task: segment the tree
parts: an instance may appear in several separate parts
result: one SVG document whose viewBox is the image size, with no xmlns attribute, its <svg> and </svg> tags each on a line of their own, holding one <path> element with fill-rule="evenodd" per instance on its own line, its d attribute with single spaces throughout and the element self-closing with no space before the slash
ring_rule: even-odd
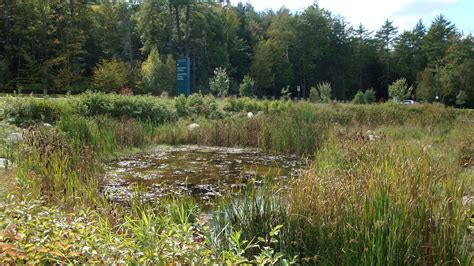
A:
<svg viewBox="0 0 474 266">
<path fill-rule="evenodd" d="M 252 97 L 256 95 L 256 91 L 255 82 L 249 75 L 246 75 L 240 85 L 239 92 L 240 96 L 245 97 Z"/>
<path fill-rule="evenodd" d="M 92 84 L 95 89 L 106 92 L 115 92 L 122 88 L 126 87 L 130 80 L 129 73 L 129 66 L 124 62 L 118 59 L 114 58 L 109 60 L 102 59 L 99 63 L 94 70 L 94 74 L 92 80 Z"/>
<path fill-rule="evenodd" d="M 413 88 L 408 86 L 408 85 L 405 78 L 401 78 L 390 85 L 388 89 L 389 92 L 389 96 L 393 101 L 398 102 L 404 100 L 411 95 Z"/>
<path fill-rule="evenodd" d="M 175 86 L 175 80 L 176 72 L 175 67 L 176 63 L 170 55 L 164 60 L 161 59 L 157 49 L 152 49 L 146 61 L 142 64 L 141 71 L 144 92 L 153 94 L 158 95 L 164 92 L 169 94 L 173 94 Z"/>
<path fill-rule="evenodd" d="M 226 70 L 222 68 L 216 68 L 214 71 L 214 77 L 210 79 L 209 84 L 211 92 L 215 94 L 220 97 L 224 97 L 228 95 L 229 89 L 229 79 Z"/>
<path fill-rule="evenodd" d="M 457 34 L 454 26 L 442 15 L 436 16 L 429 29 L 424 39 L 423 50 L 426 55 L 427 59 L 431 64 L 435 64 L 439 62 L 445 56 L 448 49 L 453 39 Z"/>
<path fill-rule="evenodd" d="M 393 45 L 396 39 L 398 30 L 397 31 L 397 27 L 393 26 L 393 22 L 387 19 L 380 29 L 377 32 L 375 36 L 379 43 L 380 51 L 384 59 L 386 66 L 385 81 L 386 87 L 390 83 L 391 79 L 391 75 L 390 62 L 391 52 L 393 48 Z"/>
</svg>

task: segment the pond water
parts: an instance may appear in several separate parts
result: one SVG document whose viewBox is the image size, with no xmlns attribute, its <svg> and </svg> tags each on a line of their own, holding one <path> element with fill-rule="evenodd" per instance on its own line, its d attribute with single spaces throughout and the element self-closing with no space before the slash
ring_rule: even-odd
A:
<svg viewBox="0 0 474 266">
<path fill-rule="evenodd" d="M 193 146 L 158 146 L 148 151 L 138 154 L 133 154 L 123 158 L 112 161 L 106 164 L 104 191 L 109 198 L 115 201 L 129 201 L 138 186 L 146 199 L 155 200 L 165 196 L 182 196 L 187 194 L 201 202 L 209 202 L 213 199 L 229 192 L 237 193 L 247 185 L 249 181 L 253 180 L 257 183 L 261 182 L 263 177 L 270 177 L 274 179 L 284 179 L 297 174 L 304 169 L 305 161 L 297 156 L 269 155 L 264 153 L 257 149 Z"/>
</svg>

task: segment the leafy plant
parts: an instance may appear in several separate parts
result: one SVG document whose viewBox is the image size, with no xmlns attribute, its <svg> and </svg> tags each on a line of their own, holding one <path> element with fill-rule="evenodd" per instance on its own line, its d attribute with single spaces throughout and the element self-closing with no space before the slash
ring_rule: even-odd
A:
<svg viewBox="0 0 474 266">
<path fill-rule="evenodd" d="M 358 91 L 354 97 L 352 101 L 352 103 L 357 104 L 367 104 L 367 100 L 366 96 L 362 91 Z"/>
<path fill-rule="evenodd" d="M 317 90 L 319 91 L 319 95 L 322 103 L 329 103 L 331 100 L 332 95 L 332 91 L 331 84 L 328 82 L 322 82 L 317 85 Z"/>
<path fill-rule="evenodd" d="M 210 90 L 212 93 L 220 97 L 224 97 L 228 95 L 229 91 L 229 78 L 225 68 L 216 68 L 214 71 L 214 77 L 211 78 L 209 82 Z"/>
<path fill-rule="evenodd" d="M 102 59 L 99 63 L 94 69 L 94 74 L 92 78 L 92 84 L 94 88 L 100 91 L 107 92 L 115 92 L 124 87 L 129 83 L 130 77 L 130 67 L 125 63 L 116 58 L 112 58 L 114 59 L 108 60 Z"/>
<path fill-rule="evenodd" d="M 389 95 L 389 96 L 393 101 L 398 102 L 404 100 L 411 95 L 411 93 L 413 89 L 413 87 L 409 87 L 407 83 L 405 78 L 401 78 L 390 85 L 388 89 Z"/>
<path fill-rule="evenodd" d="M 376 93 L 374 89 L 370 88 L 365 91 L 365 97 L 368 104 L 371 104 L 375 102 L 376 100 Z"/>
<path fill-rule="evenodd" d="M 241 84 L 240 83 L 239 92 L 240 96 L 245 97 L 251 97 L 255 96 L 256 92 L 255 81 L 248 75 L 246 75 L 243 80 Z"/>
</svg>

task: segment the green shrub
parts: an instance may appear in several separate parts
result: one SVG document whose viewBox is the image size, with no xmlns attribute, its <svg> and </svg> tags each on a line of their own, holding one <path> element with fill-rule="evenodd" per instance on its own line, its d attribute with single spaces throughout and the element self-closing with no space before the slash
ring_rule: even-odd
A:
<svg viewBox="0 0 474 266">
<path fill-rule="evenodd" d="M 406 98 L 410 96 L 413 89 L 413 87 L 409 87 L 407 83 L 405 78 L 401 78 L 390 85 L 388 89 L 389 95 L 389 96 L 393 101 L 397 102 L 405 100 Z"/>
<path fill-rule="evenodd" d="M 214 71 L 214 76 L 210 79 L 209 83 L 211 92 L 219 97 L 224 97 L 228 95 L 229 91 L 229 78 L 226 69 L 220 68 L 216 68 Z"/>
<path fill-rule="evenodd" d="M 12 123 L 19 126 L 28 126 L 40 122 L 53 123 L 63 116 L 71 114 L 77 111 L 75 107 L 76 107 L 75 99 L 71 98 L 62 98 L 58 99 L 42 98 L 24 97 L 18 98 L 8 97 L 3 100 L 3 116 L 8 119 Z"/>
<path fill-rule="evenodd" d="M 150 96 L 127 96 L 111 94 L 107 95 L 103 93 L 91 93 L 89 92 L 82 95 L 80 100 L 83 111 L 83 113 L 89 116 L 104 115 L 109 115 L 118 118 L 132 118 L 143 121 L 149 121 L 155 123 L 162 123 L 166 121 L 171 121 L 177 119 L 177 113 L 170 101 L 156 97 Z"/>
<path fill-rule="evenodd" d="M 311 87 L 310 92 L 310 96 L 309 94 L 310 101 L 316 103 L 316 102 L 320 102 L 321 100 L 319 96 L 319 95 L 318 91 L 316 87 Z"/>
<path fill-rule="evenodd" d="M 319 96 L 321 100 L 321 102 L 325 103 L 329 103 L 331 101 L 332 95 L 332 91 L 331 84 L 328 82 L 322 82 L 317 85 L 317 88 L 319 92 Z"/>
<path fill-rule="evenodd" d="M 175 98 L 175 106 L 177 113 L 179 117 L 184 117 L 188 115 L 187 99 L 186 96 L 185 96 L 181 94 Z"/>
<path fill-rule="evenodd" d="M 376 93 L 374 89 L 370 88 L 365 91 L 365 97 L 368 104 L 372 104 L 372 103 L 376 102 Z"/>
<path fill-rule="evenodd" d="M 357 104 L 367 104 L 367 101 L 366 96 L 362 91 L 358 91 L 354 97 L 352 101 L 352 103 Z"/>
<path fill-rule="evenodd" d="M 239 92 L 240 96 L 245 97 L 251 97 L 255 96 L 256 92 L 255 81 L 248 75 L 246 75 L 243 80 L 241 84 L 240 83 Z"/>
</svg>

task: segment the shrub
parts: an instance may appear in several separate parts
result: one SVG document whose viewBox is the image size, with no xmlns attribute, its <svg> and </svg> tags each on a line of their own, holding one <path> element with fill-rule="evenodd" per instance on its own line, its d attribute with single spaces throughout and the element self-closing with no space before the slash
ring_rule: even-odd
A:
<svg viewBox="0 0 474 266">
<path fill-rule="evenodd" d="M 366 96 L 363 92 L 359 90 L 354 97 L 352 101 L 352 103 L 357 104 L 367 104 L 367 101 Z"/>
<path fill-rule="evenodd" d="M 251 97 L 255 96 L 256 93 L 255 82 L 249 75 L 246 75 L 240 85 L 239 92 L 240 96 L 245 97 Z"/>
<path fill-rule="evenodd" d="M 111 60 L 106 60 L 102 59 L 99 63 L 94 70 L 94 74 L 92 78 L 92 84 L 95 89 L 106 92 L 114 92 L 124 87 L 129 83 L 130 77 L 130 72 L 128 64 L 115 58 Z"/>
<path fill-rule="evenodd" d="M 32 98 L 34 97 L 17 98 L 7 97 L 4 101 L 4 106 L 3 114 L 10 122 L 19 126 L 28 126 L 40 122 L 53 123 L 58 120 L 62 116 L 67 115 L 77 111 L 75 108 L 76 102 L 71 98 L 54 99 L 44 98 Z"/>
<path fill-rule="evenodd" d="M 310 92 L 310 93 L 309 97 L 311 102 L 320 102 L 321 100 L 319 96 L 319 95 L 318 91 L 316 87 L 311 87 Z"/>
<path fill-rule="evenodd" d="M 209 83 L 211 92 L 216 95 L 220 97 L 224 97 L 228 95 L 229 89 L 229 78 L 225 69 L 221 68 L 216 68 L 214 71 L 214 77 L 211 78 Z"/>
<path fill-rule="evenodd" d="M 317 85 L 317 89 L 318 89 L 321 102 L 328 103 L 331 101 L 332 94 L 332 90 L 331 85 L 329 82 L 322 82 Z"/>
<path fill-rule="evenodd" d="M 365 98 L 368 104 L 371 104 L 375 102 L 376 100 L 376 94 L 374 90 L 375 89 L 370 88 L 365 91 Z"/>
<path fill-rule="evenodd" d="M 405 78 L 401 78 L 390 85 L 388 89 L 389 92 L 389 96 L 393 101 L 398 102 L 404 100 L 408 97 L 409 97 L 413 89 L 413 87 L 409 87 L 407 83 Z"/>
<path fill-rule="evenodd" d="M 291 98 L 291 96 L 290 87 L 288 86 L 281 88 L 281 95 L 282 99 L 286 100 L 290 100 Z"/>
<path fill-rule="evenodd" d="M 181 94 L 175 98 L 175 106 L 177 113 L 179 117 L 183 117 L 188 115 L 187 100 L 185 96 Z"/>
<path fill-rule="evenodd" d="M 189 96 L 187 100 L 187 111 L 188 115 L 199 116 L 203 116 L 209 118 L 218 118 L 222 116 L 218 109 L 218 106 L 216 100 L 213 96 L 205 96 L 196 93 Z"/>
<path fill-rule="evenodd" d="M 177 115 L 175 109 L 171 106 L 171 102 L 163 99 L 151 96 L 136 96 L 108 95 L 101 93 L 92 93 L 88 92 L 81 96 L 81 101 L 82 112 L 88 116 L 107 115 L 118 118 L 124 117 L 137 119 L 143 121 L 149 121 L 155 123 L 161 123 L 176 119 Z"/>
<path fill-rule="evenodd" d="M 461 107 L 463 107 L 466 102 L 467 98 L 467 94 L 462 90 L 460 90 L 456 97 L 456 104 L 460 106 Z"/>
</svg>

